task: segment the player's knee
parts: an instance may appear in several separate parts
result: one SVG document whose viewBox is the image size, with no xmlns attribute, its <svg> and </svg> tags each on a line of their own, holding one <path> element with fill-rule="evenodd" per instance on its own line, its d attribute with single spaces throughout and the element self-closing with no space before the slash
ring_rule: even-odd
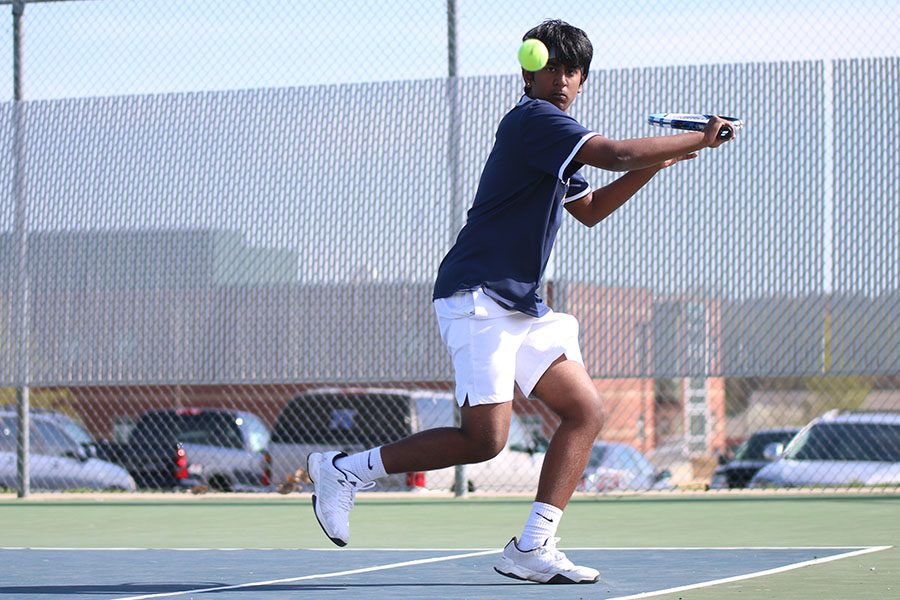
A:
<svg viewBox="0 0 900 600">
<path fill-rule="evenodd" d="M 507 438 L 506 435 L 497 435 L 499 436 L 492 437 L 489 442 L 485 445 L 484 452 L 485 458 L 482 460 L 489 460 L 497 456 L 505 447 Z"/>
<path fill-rule="evenodd" d="M 593 401 L 591 401 L 587 410 L 588 418 L 588 425 L 595 431 L 595 435 L 599 435 L 605 423 L 605 410 L 604 412 L 602 401 L 598 393 Z"/>
<path fill-rule="evenodd" d="M 590 426 L 595 429 L 598 434 L 603 427 L 605 420 L 605 414 L 601 397 L 599 392 L 595 388 L 586 402 L 586 408 L 587 420 Z"/>
<path fill-rule="evenodd" d="M 471 438 L 470 447 L 470 462 L 474 463 L 487 461 L 495 457 L 502 451 L 506 444 L 507 435 L 505 431 L 488 430 L 480 433 Z"/>
<path fill-rule="evenodd" d="M 568 415 L 569 419 L 578 423 L 583 427 L 593 430 L 598 435 L 604 426 L 605 416 L 600 395 L 596 390 L 590 390 L 578 398 Z"/>
</svg>

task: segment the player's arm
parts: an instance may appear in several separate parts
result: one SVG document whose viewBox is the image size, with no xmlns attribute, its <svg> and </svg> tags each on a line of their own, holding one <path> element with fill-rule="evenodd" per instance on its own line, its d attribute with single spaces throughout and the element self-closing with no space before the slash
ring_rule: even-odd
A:
<svg viewBox="0 0 900 600">
<path fill-rule="evenodd" d="M 657 172 L 680 161 L 695 158 L 697 153 L 689 153 L 684 156 L 668 160 L 654 166 L 626 173 L 609 184 L 590 193 L 583 197 L 565 204 L 565 208 L 579 221 L 588 227 L 592 227 L 607 217 L 626 202 L 645 185 L 650 181 Z"/>
<path fill-rule="evenodd" d="M 614 140 L 598 135 L 592 137 L 581 147 L 575 156 L 576 161 L 610 171 L 632 171 L 641 170 L 707 148 L 717 147 L 729 140 L 718 138 L 719 130 L 729 124 L 724 119 L 713 117 L 702 132 L 690 132 L 681 134 L 620 140 Z"/>
</svg>

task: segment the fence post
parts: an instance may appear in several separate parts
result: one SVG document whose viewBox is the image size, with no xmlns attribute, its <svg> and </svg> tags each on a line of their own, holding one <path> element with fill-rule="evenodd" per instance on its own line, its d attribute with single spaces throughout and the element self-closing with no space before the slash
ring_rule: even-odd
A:
<svg viewBox="0 0 900 600">
<path fill-rule="evenodd" d="M 448 157 L 450 180 L 450 200 L 451 210 L 449 243 L 453 241 L 464 221 L 464 207 L 461 196 L 460 187 L 460 137 L 461 121 L 457 72 L 457 31 L 456 4 L 455 0 L 447 0 L 448 56 L 448 77 L 447 82 L 449 109 L 448 132 Z M 466 470 L 465 465 L 457 465 L 455 469 L 454 486 L 454 496 L 464 498 L 467 494 Z M 457 427 L 459 424 L 459 413 L 457 409 L 456 413 Z"/>
<path fill-rule="evenodd" d="M 12 0 L 13 31 L 13 104 L 12 108 L 13 148 L 13 172 L 12 191 L 15 208 L 15 240 L 17 257 L 14 319 L 16 364 L 17 474 L 17 494 L 20 499 L 30 495 L 29 450 L 30 446 L 29 383 L 29 290 L 27 252 L 27 211 L 25 195 L 24 160 L 24 120 L 22 100 L 22 62 L 21 58 L 22 36 L 22 20 L 26 0 Z"/>
</svg>

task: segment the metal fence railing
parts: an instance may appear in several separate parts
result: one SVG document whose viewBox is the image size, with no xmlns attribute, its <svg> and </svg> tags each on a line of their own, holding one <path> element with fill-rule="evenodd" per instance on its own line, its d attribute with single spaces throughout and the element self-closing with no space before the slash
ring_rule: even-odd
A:
<svg viewBox="0 0 900 600">
<path fill-rule="evenodd" d="M 0 486 L 26 495 L 32 490 L 113 489 L 305 490 L 305 452 L 328 445 L 353 450 L 454 421 L 451 363 L 440 341 L 430 301 L 435 269 L 463 223 L 498 121 L 522 92 L 514 54 L 523 32 L 550 15 L 584 28 L 595 44 L 595 61 L 573 113 L 587 127 L 614 138 L 647 136 L 650 111 L 708 111 L 741 116 L 747 126 L 730 150 L 669 170 L 593 230 L 565 223 L 543 285 L 548 304 L 579 318 L 585 363 L 604 399 L 608 419 L 581 487 L 588 493 L 740 487 L 772 487 L 900 489 L 900 130 L 900 6 L 875 0 L 787 8 L 774 1 L 703 17 L 738 31 L 698 42 L 694 1 L 584 11 L 587 3 L 566 1 L 553 16 L 536 2 L 308 5 L 284 0 L 238 1 L 1 1 L 13 14 L 0 22 L 0 76 L 0 143 L 13 159 L 0 162 L 0 475 Z M 508 447 L 496 460 L 464 471 L 470 490 L 501 493 L 533 491 L 554 417 L 537 399 L 517 397 Z M 392 477 L 380 489 L 452 489 L 455 474 L 440 472 Z M 597 188 L 612 176 L 586 167 L 585 177 Z"/>
</svg>

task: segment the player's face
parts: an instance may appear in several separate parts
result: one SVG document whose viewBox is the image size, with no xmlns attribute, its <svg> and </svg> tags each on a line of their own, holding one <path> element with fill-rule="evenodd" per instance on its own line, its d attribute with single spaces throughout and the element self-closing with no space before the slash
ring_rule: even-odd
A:
<svg viewBox="0 0 900 600">
<path fill-rule="evenodd" d="M 542 69 L 533 73 L 522 71 L 526 81 L 531 83 L 531 89 L 530 96 L 533 98 L 546 100 L 564 111 L 568 110 L 582 88 L 582 72 L 580 67 L 572 67 L 563 65 L 555 61 L 551 61 Z"/>
</svg>

